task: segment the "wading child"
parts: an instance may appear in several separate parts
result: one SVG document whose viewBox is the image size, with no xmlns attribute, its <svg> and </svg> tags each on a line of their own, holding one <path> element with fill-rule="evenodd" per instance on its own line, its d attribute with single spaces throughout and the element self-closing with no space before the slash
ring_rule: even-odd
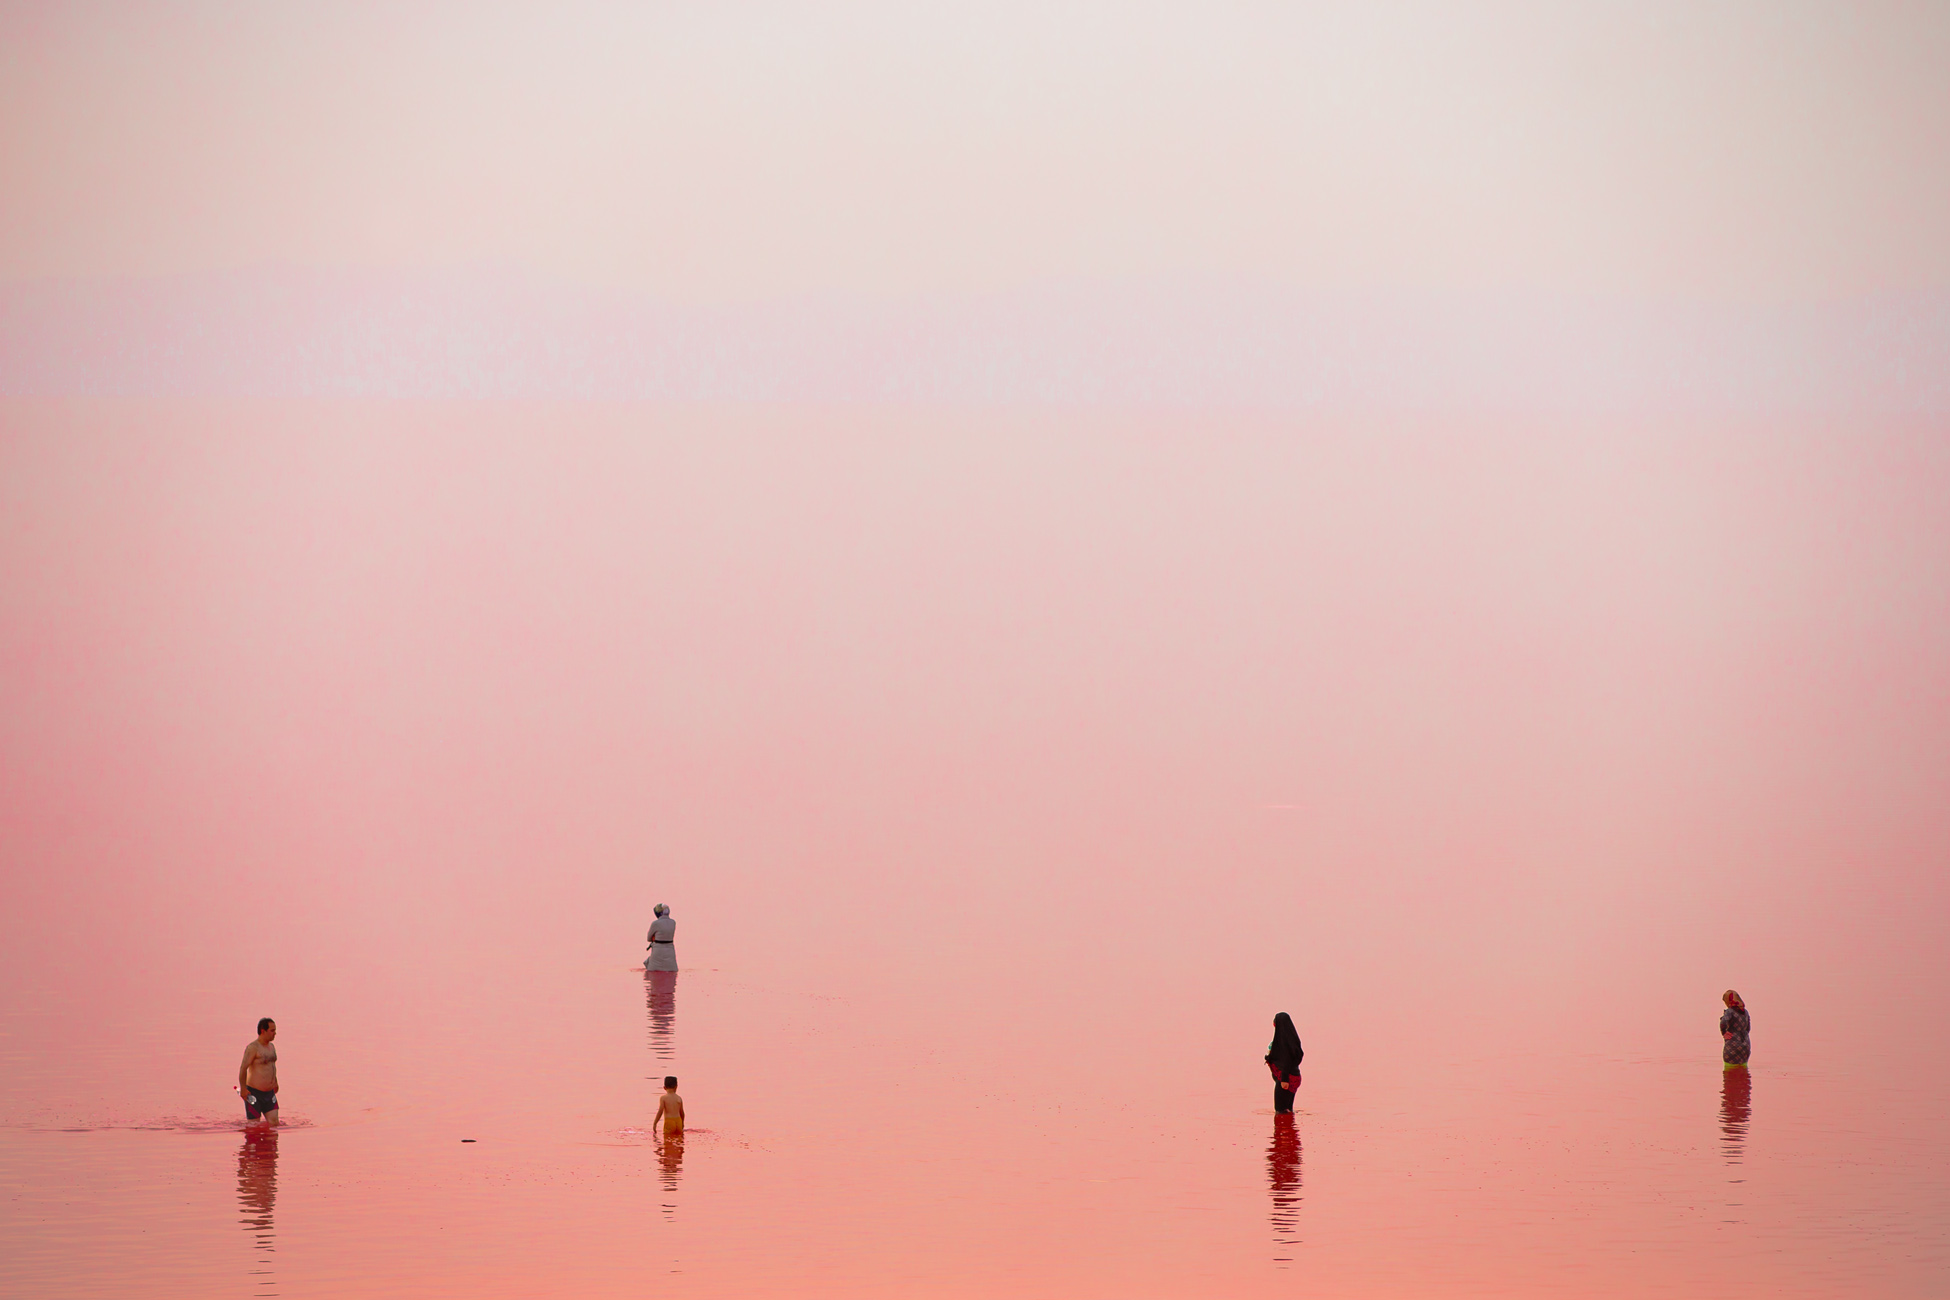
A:
<svg viewBox="0 0 1950 1300">
<path fill-rule="evenodd" d="M 681 1135 L 684 1129 L 684 1103 L 676 1091 L 678 1082 L 676 1076 L 666 1076 L 664 1080 L 665 1092 L 660 1098 L 653 1124 L 653 1129 L 660 1120 L 665 1136 Z"/>
</svg>

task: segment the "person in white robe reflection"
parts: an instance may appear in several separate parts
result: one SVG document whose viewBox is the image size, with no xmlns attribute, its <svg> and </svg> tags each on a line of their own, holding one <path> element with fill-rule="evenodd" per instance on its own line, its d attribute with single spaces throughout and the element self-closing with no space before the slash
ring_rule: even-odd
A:
<svg viewBox="0 0 1950 1300">
<path fill-rule="evenodd" d="M 644 975 L 649 1032 L 649 1045 L 654 1057 L 662 1061 L 674 1060 L 675 990 L 679 976 L 676 971 L 646 970 Z"/>
</svg>

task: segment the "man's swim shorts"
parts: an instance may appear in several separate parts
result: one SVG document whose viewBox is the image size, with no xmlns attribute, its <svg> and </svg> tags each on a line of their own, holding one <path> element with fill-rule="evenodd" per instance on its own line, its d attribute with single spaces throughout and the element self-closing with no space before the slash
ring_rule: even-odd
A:
<svg viewBox="0 0 1950 1300">
<path fill-rule="evenodd" d="M 276 1109 L 278 1105 L 276 1092 L 261 1092 L 255 1089 L 246 1089 L 245 1100 L 247 1119 L 256 1120 L 263 1117 L 264 1113 Z"/>
</svg>

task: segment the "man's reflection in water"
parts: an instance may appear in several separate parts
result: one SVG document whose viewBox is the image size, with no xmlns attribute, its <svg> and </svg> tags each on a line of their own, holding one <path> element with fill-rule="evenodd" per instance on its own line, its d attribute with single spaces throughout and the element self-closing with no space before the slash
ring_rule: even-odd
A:
<svg viewBox="0 0 1950 1300">
<path fill-rule="evenodd" d="M 238 1196 L 244 1229 L 252 1237 L 255 1250 L 261 1253 L 250 1273 L 259 1280 L 256 1295 L 275 1295 L 271 1255 L 275 1252 L 273 1214 L 276 1191 L 276 1169 L 278 1154 L 278 1130 L 266 1124 L 247 1130 L 238 1153 Z"/>
<path fill-rule="evenodd" d="M 676 1208 L 676 1194 L 681 1176 L 681 1170 L 684 1153 L 684 1136 L 681 1131 L 674 1134 L 659 1136 L 657 1150 L 665 1199 L 663 1203 L 664 1216 L 668 1220 L 673 1219 Z"/>
<path fill-rule="evenodd" d="M 1271 1221 L 1276 1248 L 1275 1262 L 1292 1262 L 1291 1249 L 1299 1244 L 1299 1210 L 1301 1202 L 1302 1164 L 1302 1149 L 1294 1117 L 1291 1113 L 1276 1113 L 1273 1117 L 1274 1127 L 1267 1153 L 1267 1162 L 1272 1204 Z"/>
<path fill-rule="evenodd" d="M 1721 1120 L 1723 1157 L 1728 1165 L 1742 1164 L 1751 1110 L 1751 1075 L 1747 1068 L 1723 1069 Z"/>
<path fill-rule="evenodd" d="M 657 1059 L 666 1061 L 674 1059 L 675 994 L 678 971 L 645 971 L 650 1050 Z"/>
</svg>

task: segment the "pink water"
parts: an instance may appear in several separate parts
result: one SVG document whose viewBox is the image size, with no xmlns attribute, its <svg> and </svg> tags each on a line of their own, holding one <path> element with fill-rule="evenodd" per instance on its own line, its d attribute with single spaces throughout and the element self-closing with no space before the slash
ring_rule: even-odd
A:
<svg viewBox="0 0 1950 1300">
<path fill-rule="evenodd" d="M 29 1296 L 794 1294 L 1941 1295 L 1950 1283 L 1950 1110 L 1942 1101 L 1950 698 L 1950 459 L 1937 429 L 1379 428 L 1256 418 L 404 405 L 7 405 L 0 477 L 0 809 L 6 857 L 0 959 L 0 1294 Z M 247 1135 L 230 1085 L 257 1016 L 277 1016 L 286 1129 Z M 1292 1012 L 1308 1049 L 1299 1114 L 1277 1120 L 1261 1058 L 1276 1010 Z M 1735 986 L 1755 1011 L 1752 1078 L 1719 1069 L 1718 993 Z M 654 983 L 635 966 L 654 902 L 677 915 L 680 975 Z M 647 1131 L 662 1075 L 679 1075 L 693 1127 L 679 1147 Z"/>
</svg>

